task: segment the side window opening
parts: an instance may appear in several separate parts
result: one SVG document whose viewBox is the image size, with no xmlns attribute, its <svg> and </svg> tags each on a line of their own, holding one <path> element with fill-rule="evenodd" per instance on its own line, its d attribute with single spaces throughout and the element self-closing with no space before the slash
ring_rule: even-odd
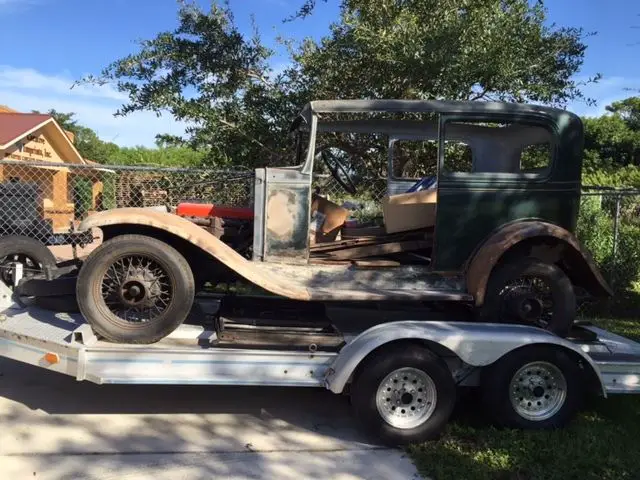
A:
<svg viewBox="0 0 640 480">
<path fill-rule="evenodd" d="M 552 165 L 554 137 L 550 130 L 542 126 L 518 122 L 503 123 L 480 121 L 456 122 L 445 124 L 444 137 L 445 145 L 443 171 L 447 173 L 477 173 L 526 174 L 545 174 Z"/>
<path fill-rule="evenodd" d="M 393 178 L 400 179 L 417 179 L 428 176 L 437 176 L 438 150 L 437 142 L 434 140 L 403 140 L 398 140 L 393 143 L 392 158 L 392 172 Z"/>
</svg>

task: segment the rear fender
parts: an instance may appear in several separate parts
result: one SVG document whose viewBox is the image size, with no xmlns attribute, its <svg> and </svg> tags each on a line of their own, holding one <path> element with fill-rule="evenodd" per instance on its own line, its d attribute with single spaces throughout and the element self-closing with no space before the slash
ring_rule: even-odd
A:
<svg viewBox="0 0 640 480">
<path fill-rule="evenodd" d="M 179 216 L 164 212 L 140 208 L 121 208 L 98 213 L 87 218 L 79 225 L 79 230 L 86 231 L 96 228 L 131 225 L 145 226 L 163 232 L 167 232 L 188 242 L 256 285 L 274 294 L 298 300 L 310 300 L 310 295 L 307 289 L 268 275 L 256 268 L 254 264 L 240 255 L 227 245 L 213 235 L 197 225 Z"/>
<path fill-rule="evenodd" d="M 474 296 L 477 307 L 483 304 L 490 275 L 498 263 L 503 260 L 508 252 L 514 252 L 518 246 L 532 246 L 528 253 L 534 256 L 538 255 L 554 263 L 562 261 L 569 270 L 573 281 L 584 287 L 593 295 L 613 295 L 612 291 L 600 272 L 592 256 L 569 231 L 556 225 L 541 221 L 524 221 L 510 224 L 504 227 L 495 233 L 475 252 L 467 263 L 466 279 L 468 292 Z"/>
</svg>

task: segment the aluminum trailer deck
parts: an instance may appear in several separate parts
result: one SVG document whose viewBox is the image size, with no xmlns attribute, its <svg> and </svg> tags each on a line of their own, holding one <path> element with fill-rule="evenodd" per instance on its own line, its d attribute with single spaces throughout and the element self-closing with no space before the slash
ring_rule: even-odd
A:
<svg viewBox="0 0 640 480">
<path fill-rule="evenodd" d="M 219 332 L 195 325 L 185 324 L 163 340 L 153 345 L 133 345 L 113 344 L 98 340 L 81 316 L 54 312 L 32 307 L 21 307 L 12 300 L 10 291 L 0 281 L 0 356 L 100 384 L 185 384 L 298 386 L 327 388 L 336 393 L 349 391 L 354 398 L 354 378 L 363 383 L 363 371 L 376 371 L 378 365 L 394 361 L 419 347 L 434 353 L 451 374 L 452 386 L 481 386 L 483 371 L 509 359 L 516 352 L 536 346 L 563 351 L 588 371 L 598 394 L 640 393 L 640 344 L 593 326 L 579 327 L 589 340 L 563 340 L 541 329 L 523 326 L 459 322 L 391 321 L 351 334 L 339 333 L 339 342 L 332 348 L 324 348 L 322 344 L 309 343 L 305 349 L 292 349 L 285 346 L 219 346 Z M 432 401 L 446 399 L 449 393 L 440 393 L 439 386 L 410 365 L 396 368 L 396 377 L 389 377 L 371 391 L 377 400 L 395 402 L 403 413 L 410 408 L 420 410 L 418 387 L 412 387 L 410 383 L 434 390 Z M 382 425 L 375 433 L 386 442 L 402 443 L 431 437 L 441 426 L 425 429 L 408 421 L 410 413 L 398 420 L 394 417 L 396 409 L 384 411 L 384 406 L 378 405 Z M 401 380 L 404 374 L 410 385 L 400 390 L 391 389 L 395 378 Z M 544 374 L 529 378 L 531 395 L 535 394 L 535 382 L 543 382 Z M 388 395 L 382 385 L 386 381 L 389 386 Z M 394 397 L 381 398 L 396 393 Z M 373 422 L 365 417 L 360 420 Z"/>
</svg>

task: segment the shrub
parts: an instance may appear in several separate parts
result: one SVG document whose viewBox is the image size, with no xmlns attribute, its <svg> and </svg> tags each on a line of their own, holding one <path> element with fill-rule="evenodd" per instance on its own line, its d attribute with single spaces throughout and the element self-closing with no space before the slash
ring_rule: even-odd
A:
<svg viewBox="0 0 640 480">
<path fill-rule="evenodd" d="M 614 219 L 603 206 L 600 196 L 585 196 L 582 200 L 580 213 L 577 228 L 577 235 L 581 242 L 591 253 L 605 275 L 614 285 L 617 291 L 627 289 L 637 280 L 640 273 L 640 225 L 620 219 L 616 258 L 613 258 L 614 242 Z"/>
<path fill-rule="evenodd" d="M 72 187 L 72 191 L 74 207 L 74 215 L 76 219 L 83 219 L 92 207 L 93 196 L 92 195 L 92 182 L 90 179 L 80 176 L 76 176 L 73 180 Z"/>
<path fill-rule="evenodd" d="M 112 173 L 105 173 L 102 179 L 103 186 L 101 210 L 107 210 L 111 209 L 116 208 L 117 204 L 116 197 L 116 174 Z"/>
</svg>

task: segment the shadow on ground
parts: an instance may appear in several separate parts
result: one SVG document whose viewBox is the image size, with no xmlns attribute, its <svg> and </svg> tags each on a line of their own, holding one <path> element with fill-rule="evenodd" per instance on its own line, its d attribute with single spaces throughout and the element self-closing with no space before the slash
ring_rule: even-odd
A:
<svg viewBox="0 0 640 480">
<path fill-rule="evenodd" d="M 125 472 L 138 475 L 141 471 L 158 479 L 233 477 L 241 470 L 240 478 L 335 478 L 411 478 L 415 470 L 408 459 L 397 451 L 380 449 L 363 438 L 353 421 L 348 400 L 321 389 L 249 387 L 96 385 L 0 358 L 0 454 L 4 478 L 22 478 L 18 475 L 31 468 L 39 478 L 121 478 Z"/>
</svg>

